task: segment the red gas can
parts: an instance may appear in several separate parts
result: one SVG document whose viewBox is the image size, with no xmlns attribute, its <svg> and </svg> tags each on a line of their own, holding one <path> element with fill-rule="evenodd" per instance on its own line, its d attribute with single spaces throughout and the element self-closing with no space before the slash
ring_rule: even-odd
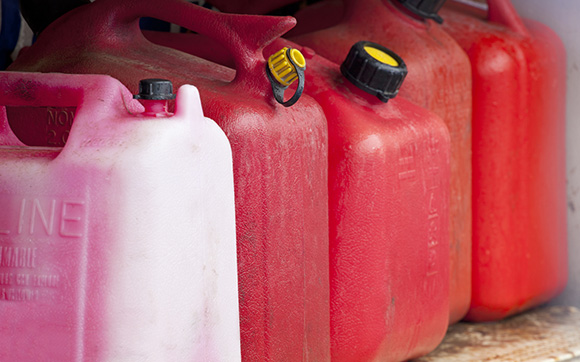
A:
<svg viewBox="0 0 580 362">
<path fill-rule="evenodd" d="M 447 329 L 449 308 L 449 250 L 448 246 L 449 206 L 449 135 L 444 123 L 432 113 L 402 98 L 389 99 L 395 96 L 406 74 L 405 64 L 397 55 L 380 45 L 369 42 L 358 42 L 340 68 L 307 48 L 301 49 L 307 60 L 305 92 L 313 97 L 322 107 L 327 117 L 329 137 L 329 173 L 331 356 L 333 361 L 401 361 L 420 356 L 434 349 L 442 339 Z M 284 46 L 300 49 L 297 45 L 281 39 L 264 52 L 270 54 Z M 366 63 L 366 72 L 360 73 L 362 63 Z"/>
<path fill-rule="evenodd" d="M 309 97 L 303 96 L 295 106 L 287 109 L 274 100 L 272 88 L 266 74 L 266 63 L 261 53 L 264 47 L 295 24 L 292 18 L 267 18 L 216 13 L 180 0 L 165 1 L 161 7 L 156 0 L 100 0 L 71 11 L 53 23 L 41 33 L 36 43 L 12 65 L 14 70 L 113 74 L 132 90 L 136 92 L 136 81 L 145 77 L 163 77 L 171 80 L 178 86 L 186 82 L 194 84 L 198 87 L 205 113 L 219 124 L 228 136 L 233 152 L 236 206 L 241 338 L 243 359 L 250 361 L 283 360 L 303 360 L 322 361 L 330 359 L 329 334 L 327 155 L 327 134 L 325 118 L 319 106 Z M 153 17 L 194 30 L 219 42 L 231 52 L 236 63 L 236 72 L 208 61 L 167 48 L 154 45 L 145 39 L 139 29 L 139 17 Z"/>
<path fill-rule="evenodd" d="M 527 309 L 549 300 L 564 288 L 567 278 L 567 256 L 565 178 L 565 50 L 558 36 L 547 27 L 535 21 L 522 22 L 509 0 L 488 0 L 489 12 L 480 11 L 473 5 L 450 4 L 441 14 L 445 19 L 444 27 L 468 53 L 472 64 L 473 80 L 473 255 L 472 302 L 467 318 L 476 321 L 495 320 Z"/>
<path fill-rule="evenodd" d="M 426 17 L 437 18 L 436 12 L 444 1 L 378 0 L 346 0 L 343 20 L 335 26 L 294 38 L 296 42 L 313 48 L 320 54 L 335 62 L 341 62 L 352 44 L 362 39 L 384 44 L 405 59 L 410 74 L 400 90 L 402 96 L 434 112 L 444 120 L 449 129 L 451 140 L 451 196 L 450 213 L 451 217 L 450 242 L 451 262 L 450 277 L 450 321 L 457 321 L 464 316 L 469 305 L 471 265 L 471 77 L 469 61 L 466 55 L 450 36 L 443 31 L 440 25 Z"/>
</svg>

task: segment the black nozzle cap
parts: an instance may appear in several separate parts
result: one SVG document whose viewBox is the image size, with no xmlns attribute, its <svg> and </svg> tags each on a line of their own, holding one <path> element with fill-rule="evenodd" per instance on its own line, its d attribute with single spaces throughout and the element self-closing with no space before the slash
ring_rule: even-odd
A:
<svg viewBox="0 0 580 362">
<path fill-rule="evenodd" d="M 398 0 L 403 6 L 413 13 L 423 18 L 431 19 L 435 21 L 440 24 L 444 21 L 438 14 L 438 12 L 447 0 Z"/>
<path fill-rule="evenodd" d="M 153 78 L 147 79 L 140 80 L 139 85 L 139 94 L 133 96 L 134 99 L 153 100 L 168 100 L 175 99 L 176 96 L 173 92 L 173 86 L 171 81 L 164 79 L 158 79 Z"/>
<path fill-rule="evenodd" d="M 360 41 L 352 46 L 346 58 L 340 68 L 343 75 L 352 83 L 359 88 L 368 93 L 377 96 L 382 102 L 386 102 L 396 96 L 407 74 L 407 68 L 402 58 L 389 49 L 373 42 L 365 41 Z M 391 59 L 391 65 L 382 60 Z M 375 52 L 374 56 L 369 53 L 369 51 Z M 380 57 L 381 53 L 385 55 Z"/>
</svg>

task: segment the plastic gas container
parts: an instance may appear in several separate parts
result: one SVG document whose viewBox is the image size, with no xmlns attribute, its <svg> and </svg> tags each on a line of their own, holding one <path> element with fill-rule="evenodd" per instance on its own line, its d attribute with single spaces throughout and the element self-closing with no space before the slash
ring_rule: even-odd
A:
<svg viewBox="0 0 580 362">
<path fill-rule="evenodd" d="M 488 0 L 489 9 L 487 13 L 478 11 L 477 7 L 456 3 L 441 12 L 445 20 L 444 27 L 467 52 L 472 63 L 473 83 L 473 268 L 471 305 L 467 318 L 476 321 L 488 321 L 502 318 L 546 302 L 564 288 L 567 278 L 567 257 L 565 180 L 565 50 L 557 35 L 545 26 L 534 21 L 522 22 L 509 0 Z"/>
<path fill-rule="evenodd" d="M 580 265 L 578 257 L 580 253 L 580 215 L 577 211 L 580 200 L 580 194 L 577 190 L 580 186 L 580 175 L 577 171 L 577 167 L 580 163 L 580 146 L 576 141 L 580 135 L 580 124 L 578 120 L 580 116 L 580 72 L 578 72 L 578 64 L 580 60 L 580 42 L 577 35 L 580 31 L 580 24 L 577 20 L 577 16 L 580 12 L 580 2 L 557 0 L 547 2 L 535 0 L 513 0 L 514 5 L 521 15 L 540 21 L 547 25 L 559 35 L 564 43 L 567 55 L 567 73 L 566 138 L 567 178 L 568 228 L 570 267 L 570 279 L 567 289 L 555 302 L 562 304 L 580 306 Z"/>
<path fill-rule="evenodd" d="M 284 360 L 328 361 L 330 353 L 329 332 L 327 138 L 326 120 L 319 106 L 309 96 L 303 96 L 290 108 L 276 102 L 266 71 L 267 64 L 262 54 L 263 48 L 295 24 L 292 18 L 244 16 L 218 13 L 178 0 L 166 0 L 161 7 L 156 0 L 99 0 L 71 11 L 54 22 L 41 33 L 36 43 L 12 65 L 11 70 L 48 71 L 112 74 L 133 90 L 138 79 L 145 77 L 160 77 L 171 79 L 177 86 L 189 81 L 198 87 L 205 114 L 215 120 L 225 132 L 232 145 L 235 188 L 242 358 L 249 361 Z M 139 28 L 139 17 L 153 17 L 188 28 L 214 39 L 231 53 L 236 63 L 236 71 L 178 51 L 152 44 L 143 37 Z"/>
<path fill-rule="evenodd" d="M 449 129 L 451 140 L 451 196 L 450 213 L 451 217 L 450 238 L 451 265 L 450 274 L 450 319 L 453 323 L 463 317 L 468 309 L 471 292 L 470 282 L 471 268 L 471 76 L 469 60 L 463 51 L 447 33 L 431 18 L 438 20 L 437 11 L 445 0 L 423 1 L 416 5 L 417 1 L 391 0 L 345 0 L 344 17 L 338 24 L 331 27 L 294 38 L 297 43 L 311 47 L 321 55 L 337 63 L 341 62 L 352 44 L 363 39 L 383 44 L 404 58 L 410 73 L 400 91 L 400 95 L 434 112 L 444 120 Z"/>
<path fill-rule="evenodd" d="M 380 45 L 369 42 L 355 44 L 341 67 L 289 41 L 279 40 L 264 52 L 270 54 L 283 47 L 289 47 L 270 56 L 272 63 L 280 63 L 285 52 L 301 50 L 307 61 L 305 92 L 313 97 L 322 107 L 327 117 L 329 137 L 330 299 L 331 351 L 332 361 L 402 361 L 428 353 L 440 343 L 447 329 L 449 308 L 449 250 L 448 246 L 449 206 L 449 135 L 444 123 L 435 115 L 401 98 L 389 100 L 395 96 L 406 75 L 406 65 L 397 55 Z M 360 65 L 366 62 L 366 73 L 360 74 Z"/>
<path fill-rule="evenodd" d="M 166 113 L 163 100 L 147 100 L 152 94 L 140 94 L 145 99 L 143 108 L 117 80 L 101 75 L 75 75 L 4 72 L 0 74 L 0 104 L 22 107 L 76 107 L 74 123 L 65 147 L 28 147 L 13 134 L 7 122 L 5 108 L 1 108 L 0 133 L 0 361 L 195 361 L 234 361 L 240 359 L 233 182 L 230 147 L 222 130 L 210 119 L 204 118 L 196 88 L 185 84 L 178 91 L 175 114 Z M 44 122 L 51 117 L 45 113 Z"/>
</svg>

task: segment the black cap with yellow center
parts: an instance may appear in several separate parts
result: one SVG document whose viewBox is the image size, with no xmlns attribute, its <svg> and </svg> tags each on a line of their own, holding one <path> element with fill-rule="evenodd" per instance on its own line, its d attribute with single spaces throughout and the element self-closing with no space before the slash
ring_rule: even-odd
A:
<svg viewBox="0 0 580 362">
<path fill-rule="evenodd" d="M 407 74 L 407 68 L 403 60 L 394 52 L 378 44 L 367 41 L 360 41 L 352 46 L 346 58 L 340 68 L 342 73 L 348 80 L 359 88 L 370 94 L 377 96 L 381 101 L 386 102 L 390 99 L 396 96 Z"/>
<path fill-rule="evenodd" d="M 437 13 L 447 0 L 398 0 L 402 5 L 410 11 L 419 16 L 423 18 L 427 18 L 432 19 L 436 22 L 442 24 L 443 20 Z"/>
</svg>

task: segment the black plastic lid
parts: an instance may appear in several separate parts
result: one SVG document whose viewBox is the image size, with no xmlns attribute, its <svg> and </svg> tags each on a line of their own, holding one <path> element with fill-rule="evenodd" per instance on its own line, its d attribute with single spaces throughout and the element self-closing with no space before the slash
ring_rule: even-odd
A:
<svg viewBox="0 0 580 362">
<path fill-rule="evenodd" d="M 377 96 L 381 101 L 386 102 L 397 95 L 400 88 L 407 73 L 407 68 L 403 60 L 394 52 L 378 44 L 367 41 L 360 41 L 352 46 L 346 58 L 340 68 L 343 75 L 352 83 L 359 88 L 370 94 Z M 390 60 L 391 65 L 385 61 Z M 373 52 L 374 56 L 369 53 L 369 51 Z"/>
<path fill-rule="evenodd" d="M 419 16 L 423 18 L 427 18 L 432 19 L 436 22 L 442 24 L 443 20 L 437 13 L 447 0 L 398 0 L 402 5 L 410 11 Z"/>
<path fill-rule="evenodd" d="M 175 99 L 176 95 L 173 92 L 173 86 L 171 81 L 164 79 L 158 79 L 153 78 L 147 79 L 140 80 L 139 85 L 139 94 L 133 96 L 134 99 L 153 100 L 168 100 Z"/>
</svg>

